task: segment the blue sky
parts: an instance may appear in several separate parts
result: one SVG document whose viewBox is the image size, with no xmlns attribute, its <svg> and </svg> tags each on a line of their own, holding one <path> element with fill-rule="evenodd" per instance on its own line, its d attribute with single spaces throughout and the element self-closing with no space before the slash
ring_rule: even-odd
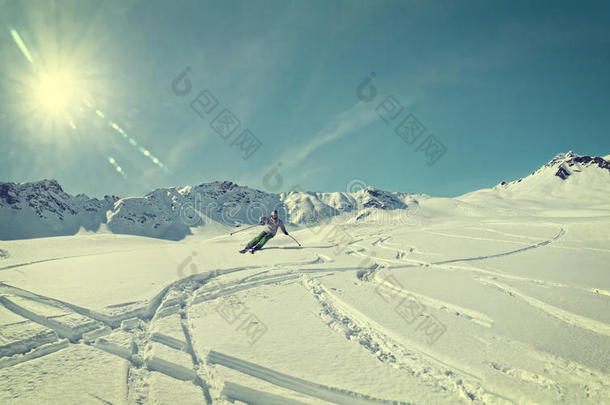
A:
<svg viewBox="0 0 610 405">
<path fill-rule="evenodd" d="M 268 191 L 287 191 L 296 186 L 310 191 L 344 191 L 351 186 L 364 184 L 388 190 L 454 196 L 527 175 L 561 151 L 602 156 L 610 153 L 610 7 L 606 2 L 520 1 L 328 1 L 103 1 L 1 2 L 0 61 L 0 181 L 30 181 L 55 177 L 70 193 L 139 195 L 159 187 L 227 180 Z M 75 96 L 62 108 L 51 112 L 41 106 L 38 76 L 50 72 L 68 72 L 67 85 Z M 408 145 L 393 130 L 410 113 L 425 127 L 425 132 Z M 241 123 L 225 140 L 210 125 L 225 108 Z M 191 107 L 191 103 L 205 89 L 219 104 L 203 119 Z M 261 147 L 245 160 L 236 140 L 246 128 L 261 142 Z M 404 108 L 387 124 L 375 110 L 390 96 Z M 368 102 L 358 98 L 356 89 L 373 71 L 376 97 Z M 181 96 L 172 90 L 172 81 L 189 66 L 190 93 Z M 425 151 L 432 134 L 446 152 L 430 167 Z"/>
</svg>

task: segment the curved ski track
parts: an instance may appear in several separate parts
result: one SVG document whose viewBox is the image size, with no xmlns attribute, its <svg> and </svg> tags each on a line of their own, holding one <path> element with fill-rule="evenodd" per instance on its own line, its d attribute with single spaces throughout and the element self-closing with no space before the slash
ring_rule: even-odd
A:
<svg viewBox="0 0 610 405">
<path fill-rule="evenodd" d="M 202 390 L 202 401 L 209 405 L 221 398 L 236 400 L 251 398 L 252 404 L 273 403 L 299 404 L 294 400 L 264 393 L 227 381 L 218 389 L 219 384 L 209 369 L 210 365 L 222 365 L 288 389 L 338 404 L 399 404 L 399 402 L 380 399 L 298 378 L 225 354 L 210 350 L 205 357 L 195 351 L 189 310 L 192 305 L 248 289 L 275 283 L 300 282 L 312 295 L 321 308 L 320 317 L 332 328 L 374 355 L 383 363 L 414 375 L 431 388 L 449 392 L 456 401 L 477 402 L 493 399 L 514 402 L 509 399 L 485 389 L 479 377 L 458 369 L 428 355 L 406 348 L 398 338 L 371 319 L 341 301 L 317 280 L 308 274 L 359 270 L 353 267 L 343 268 L 322 267 L 306 268 L 300 266 L 330 263 L 335 260 L 327 256 L 316 254 L 316 259 L 275 265 L 272 269 L 294 268 L 288 272 L 272 273 L 261 266 L 250 266 L 218 270 L 189 276 L 170 284 L 149 301 L 148 305 L 116 315 L 110 316 L 66 302 L 0 283 L 0 303 L 7 309 L 56 333 L 57 338 L 41 342 L 40 346 L 24 348 L 22 352 L 0 358 L 0 369 L 59 351 L 74 344 L 86 344 L 129 361 L 128 398 L 146 401 L 147 393 L 138 382 L 151 372 L 159 372 L 181 381 L 190 381 Z M 566 231 L 562 228 L 550 239 L 510 251 L 489 255 L 404 265 L 406 251 L 393 260 L 367 255 L 357 251 L 346 251 L 380 261 L 404 264 L 396 267 L 442 266 L 453 263 L 477 261 L 510 255 L 545 246 L 564 235 Z M 71 328 L 43 315 L 29 310 L 10 297 L 28 300 L 78 314 L 91 320 L 87 328 Z M 608 327 L 570 316 L 563 311 L 526 296 L 503 284 L 489 280 L 479 280 L 507 293 L 511 293 L 567 322 L 610 336 Z M 189 354 L 192 359 L 191 368 L 156 357 L 146 351 L 152 341 Z M 179 313 L 185 340 L 151 332 L 154 321 L 174 313 Z M 128 330 L 133 334 L 130 348 L 119 347 L 103 338 L 133 319 L 137 320 L 137 327 Z M 223 275 L 258 268 L 262 271 L 238 280 L 220 283 Z M 491 321 L 484 315 L 456 307 L 460 312 L 484 325 Z M 2 267 L 2 270 L 48 261 L 66 259 L 79 256 L 67 256 Z M 385 249 L 398 250 L 383 245 L 391 237 L 382 235 L 372 245 Z M 435 302 L 431 298 L 420 296 L 429 304 L 447 306 L 444 302 Z M 371 279 L 380 284 L 375 272 L 381 267 L 373 266 Z M 220 281 L 212 286 L 209 281 Z"/>
</svg>

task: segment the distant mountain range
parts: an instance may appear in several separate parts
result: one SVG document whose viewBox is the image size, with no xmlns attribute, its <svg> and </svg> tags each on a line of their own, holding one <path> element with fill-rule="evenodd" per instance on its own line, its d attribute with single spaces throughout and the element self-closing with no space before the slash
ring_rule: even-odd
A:
<svg viewBox="0 0 610 405">
<path fill-rule="evenodd" d="M 19 184 L 11 183 L 0 183 L 0 240 L 75 234 L 81 228 L 94 231 L 104 225 L 112 232 L 178 240 L 191 233 L 191 229 L 215 223 L 231 226 L 257 223 L 260 216 L 265 215 L 276 208 L 288 224 L 296 225 L 313 224 L 342 213 L 353 212 L 361 216 L 372 210 L 388 210 L 407 209 L 428 196 L 378 190 L 369 187 L 353 193 L 341 192 L 326 193 L 310 192 L 270 193 L 238 185 L 229 181 L 205 183 L 195 186 L 160 188 L 142 197 L 120 198 L 116 196 L 106 196 L 101 200 L 90 198 L 83 194 L 75 196 L 65 193 L 56 180 L 44 180 L 36 182 Z"/>
<path fill-rule="evenodd" d="M 121 198 L 107 195 L 101 200 L 81 194 L 75 196 L 65 193 L 56 180 L 42 180 L 29 183 L 0 183 L 0 240 L 6 240 L 74 234 L 81 229 L 96 231 L 102 227 L 119 234 L 130 234 L 176 240 L 182 239 L 195 229 L 213 224 L 232 226 L 257 223 L 259 217 L 276 208 L 288 224 L 297 226 L 313 224 L 343 214 L 352 214 L 349 218 L 350 223 L 365 220 L 371 213 L 397 210 L 416 211 L 420 203 L 431 198 L 427 195 L 385 191 L 369 187 L 353 192 L 304 192 L 270 193 L 235 184 L 227 181 L 206 183 L 194 186 L 162 188 L 153 191 L 142 197 Z M 576 201 L 584 200 L 610 206 L 610 156 L 602 157 L 580 156 L 572 152 L 560 154 L 529 176 L 508 183 L 503 182 L 492 188 L 475 191 L 456 198 L 460 203 L 469 202 L 479 204 L 525 200 L 540 204 L 547 199 Z"/>
</svg>

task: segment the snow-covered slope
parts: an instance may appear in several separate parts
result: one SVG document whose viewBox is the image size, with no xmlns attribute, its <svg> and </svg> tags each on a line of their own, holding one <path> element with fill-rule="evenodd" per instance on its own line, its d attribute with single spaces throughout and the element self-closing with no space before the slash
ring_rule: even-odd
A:
<svg viewBox="0 0 610 405">
<path fill-rule="evenodd" d="M 473 191 L 457 198 L 461 201 L 486 206 L 513 206 L 522 209 L 550 209 L 575 208 L 608 209 L 610 199 L 610 161 L 603 157 L 580 156 L 571 151 L 564 154 L 559 154 L 550 161 L 528 176 L 508 183 L 503 182 L 492 188 Z"/>
<path fill-rule="evenodd" d="M 230 404 L 363 404 L 563 404 L 609 404 L 610 391 L 610 221 L 609 176 L 603 160 L 566 153 L 523 179 L 456 198 L 431 198 L 368 188 L 354 193 L 267 193 L 225 182 L 156 190 L 143 197 L 97 200 L 66 195 L 56 182 L 2 185 L 2 227 L 11 214 L 24 232 L 64 230 L 93 218 L 116 233 L 135 233 L 175 240 L 189 231 L 195 234 L 175 242 L 158 238 L 83 232 L 73 236 L 0 241 L 0 404 Z M 280 234 L 254 255 L 237 253 L 259 230 L 255 228 L 232 235 L 217 228 L 252 222 L 275 206 L 290 223 L 308 225 L 289 229 L 293 239 Z M 404 226 L 413 209 L 418 220 Z"/>
<path fill-rule="evenodd" d="M 48 236 L 74 234 L 81 228 L 96 231 L 102 223 L 106 222 L 106 211 L 110 210 L 119 197 L 106 195 L 102 201 L 82 194 L 74 196 L 65 193 L 56 180 L 43 180 L 36 182 L 19 184 L 11 183 L 0 183 L 0 239 L 17 239 Z"/>
<path fill-rule="evenodd" d="M 491 404 L 606 405 L 610 396 L 610 237 L 610 209 L 603 218 L 471 216 L 469 204 L 450 199 L 424 199 L 421 211 L 438 213 L 432 223 L 410 226 L 360 223 L 342 224 L 343 235 L 325 224 L 290 231 L 302 246 L 280 234 L 254 255 L 236 252 L 259 231 L 255 229 L 236 234 L 198 234 L 177 242 L 127 235 L 91 234 L 0 242 L 0 350 L 0 404 L 17 404 L 240 404 L 270 405 Z M 445 208 L 455 202 L 454 212 Z"/>
</svg>

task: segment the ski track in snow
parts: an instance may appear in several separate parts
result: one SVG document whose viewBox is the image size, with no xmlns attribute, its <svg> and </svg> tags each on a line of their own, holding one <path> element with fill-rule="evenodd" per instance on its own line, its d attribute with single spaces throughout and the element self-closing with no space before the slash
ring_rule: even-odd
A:
<svg viewBox="0 0 610 405">
<path fill-rule="evenodd" d="M 479 377 L 460 370 L 428 355 L 405 347 L 386 329 L 340 300 L 311 275 L 317 273 L 332 273 L 342 271 L 358 271 L 353 267 L 340 268 L 324 267 L 307 268 L 301 266 L 331 264 L 335 259 L 316 253 L 312 259 L 275 265 L 265 270 L 260 266 L 237 267 L 192 275 L 167 285 L 144 306 L 114 315 L 108 315 L 59 300 L 0 283 L 0 304 L 7 309 L 52 331 L 32 344 L 15 343 L 15 352 L 0 358 L 0 369 L 58 352 L 73 344 L 87 344 L 128 361 L 127 401 L 146 404 L 148 397 L 147 379 L 150 372 L 158 372 L 180 381 L 190 381 L 202 390 L 202 402 L 212 404 L 218 399 L 243 400 L 250 397 L 253 404 L 296 404 L 300 402 L 257 391 L 228 381 L 215 383 L 209 364 L 222 365 L 297 392 L 341 404 L 374 404 L 399 402 L 368 397 L 362 394 L 322 385 L 285 374 L 211 350 L 205 359 L 195 352 L 189 310 L 192 305 L 268 284 L 301 282 L 321 307 L 320 316 L 331 328 L 353 341 L 388 366 L 403 370 L 434 389 L 449 392 L 456 401 L 482 403 L 488 400 L 511 400 L 484 388 Z M 490 255 L 446 260 L 428 263 L 405 264 L 407 251 L 385 245 L 391 237 L 382 233 L 370 246 L 397 251 L 396 261 L 365 254 L 367 248 L 351 243 L 361 251 L 348 250 L 343 254 L 356 254 L 385 263 L 401 264 L 390 268 L 415 268 L 423 265 L 485 273 L 489 276 L 510 278 L 574 288 L 560 284 L 508 275 L 473 267 L 446 266 L 453 263 L 478 261 L 515 254 L 548 245 L 566 234 L 562 227 L 554 237 L 514 250 Z M 565 311 L 526 295 L 489 277 L 475 279 L 484 284 L 516 297 L 570 324 L 609 336 L 610 327 L 603 323 Z M 483 314 L 390 285 L 378 275 L 383 266 L 374 264 L 365 278 L 401 294 L 413 294 L 430 306 L 442 310 L 449 309 L 483 326 L 489 326 L 493 321 Z M 38 314 L 17 303 L 11 296 L 78 314 L 91 320 L 85 325 L 70 326 L 50 317 Z M 193 360 L 191 368 L 151 355 L 150 348 L 152 341 L 189 354 Z M 179 313 L 184 340 L 151 331 L 154 321 L 174 313 Z M 492 367 L 500 372 L 558 390 L 556 383 L 523 370 L 508 369 L 493 362 Z M 127 349 L 111 342 L 104 338 L 120 328 L 132 332 L 132 342 Z M 222 283 L 219 279 L 224 275 L 257 268 L 261 271 L 233 281 Z M 48 259 L 12 265 L 0 268 L 4 270 L 44 262 L 92 255 L 82 255 Z M 610 295 L 609 291 L 594 289 L 584 290 Z M 270 272 L 281 268 L 293 268 L 280 273 Z M 211 388 L 221 386 L 222 390 L 215 394 Z M 210 281 L 218 281 L 217 285 L 210 285 Z M 135 327 L 124 326 L 135 322 Z M 116 253 L 108 252 L 93 255 Z"/>
<path fill-rule="evenodd" d="M 317 398 L 339 404 L 346 405 L 370 405 L 383 404 L 408 405 L 408 403 L 374 398 L 369 396 L 338 388 L 330 387 L 273 370 L 254 363 L 250 362 L 211 350 L 208 354 L 207 359 L 208 363 L 221 365 L 252 376 L 279 386 Z"/>
<path fill-rule="evenodd" d="M 610 336 L 610 325 L 602 322 L 567 311 L 546 303 L 523 293 L 514 288 L 491 279 L 486 279 L 478 278 L 477 280 L 483 284 L 487 285 L 513 297 L 518 297 L 527 303 L 564 322 L 580 328 L 589 330 L 602 335 Z"/>
<path fill-rule="evenodd" d="M 565 235 L 565 231 L 562 227 L 559 232 L 552 238 L 541 242 L 518 249 L 506 252 L 490 255 L 481 256 L 469 258 L 465 258 L 448 260 L 431 263 L 429 265 L 439 265 L 458 262 L 469 261 L 474 261 L 487 259 L 499 257 L 507 256 L 533 249 L 545 246 Z"/>
<path fill-rule="evenodd" d="M 387 290 L 393 294 L 405 298 L 411 296 L 416 297 L 420 302 L 428 307 L 434 308 L 440 311 L 443 311 L 451 313 L 458 317 L 466 319 L 486 328 L 490 328 L 494 321 L 484 314 L 474 310 L 465 308 L 449 302 L 437 299 L 399 287 L 386 280 L 381 277 L 379 272 L 374 272 L 372 278 L 372 280 L 381 288 Z"/>
<path fill-rule="evenodd" d="M 65 338 L 56 343 L 46 344 L 0 360 L 0 368 L 7 367 L 50 354 L 74 344 L 84 343 L 110 354 L 128 360 L 127 391 L 127 402 L 142 404 L 149 402 L 149 387 L 145 382 L 151 372 L 159 372 L 180 381 L 189 381 L 201 388 L 205 403 L 210 405 L 214 402 L 210 393 L 210 383 L 200 377 L 200 373 L 209 378 L 211 374 L 198 354 L 194 351 L 192 328 L 188 316 L 188 311 L 191 305 L 229 294 L 264 285 L 278 283 L 296 279 L 300 276 L 292 272 L 277 274 L 268 274 L 268 270 L 231 282 L 205 289 L 208 281 L 226 274 L 251 269 L 258 266 L 248 266 L 193 275 L 177 281 L 166 287 L 143 308 L 136 311 L 110 318 L 94 311 L 65 302 L 0 283 L 0 304 L 19 315 L 53 330 L 59 336 Z M 14 303 L 7 297 L 12 295 L 38 303 L 90 316 L 93 324 L 84 331 L 72 329 L 42 315 L 34 313 Z M 314 397 L 337 396 L 342 404 L 354 403 L 371 404 L 384 403 L 353 392 L 321 386 L 302 379 L 294 386 L 294 380 L 291 386 L 301 393 L 305 385 L 306 391 L 315 393 Z M 149 332 L 155 320 L 173 313 L 180 313 L 181 326 L 185 336 L 184 341 L 163 334 Z M 153 355 L 150 351 L 150 342 L 156 342 L 190 354 L 194 364 L 191 369 Z M 137 325 L 129 328 L 132 333 L 132 341 L 128 348 L 116 345 L 104 338 L 113 331 L 125 327 L 125 323 Z M 228 392 L 235 397 L 249 393 L 249 388 L 226 382 Z M 287 263 L 292 266 L 320 263 L 318 259 L 298 263 Z M 305 269 L 306 272 L 333 271 L 329 269 Z M 281 397 L 271 396 L 279 401 Z M 264 393 L 261 398 L 268 399 Z"/>
<path fill-rule="evenodd" d="M 355 254 L 363 257 L 369 260 L 373 259 L 383 264 L 376 263 L 372 266 L 359 273 L 358 277 L 365 280 L 375 280 L 380 270 L 386 267 L 393 269 L 400 268 L 415 268 L 423 266 L 429 267 L 434 266 L 441 268 L 445 267 L 445 265 L 454 263 L 478 261 L 511 255 L 548 245 L 552 242 L 562 237 L 566 231 L 561 227 L 557 234 L 550 239 L 544 240 L 533 245 L 528 245 L 522 248 L 502 253 L 465 258 L 445 260 L 434 262 L 424 262 L 424 261 L 405 258 L 406 252 L 402 250 L 385 246 L 383 244 L 392 237 L 387 235 L 376 239 L 372 244 L 377 247 L 397 251 L 397 260 L 378 257 L 372 254 L 368 254 L 364 253 L 368 248 L 358 245 L 354 245 L 360 248 L 360 250 L 352 250 L 344 252 L 347 254 Z M 427 297 L 428 302 L 433 305 L 440 304 L 445 307 L 459 309 L 460 308 L 452 304 L 436 300 L 430 297 Z M 405 264 L 405 262 L 413 262 L 417 264 Z M 604 290 L 600 291 L 595 292 L 605 294 Z M 462 309 L 460 313 L 464 314 L 466 312 Z M 486 319 L 483 323 L 490 324 Z M 403 291 L 406 293 L 413 293 L 408 291 Z M 392 265 L 394 263 L 399 265 Z"/>
<path fill-rule="evenodd" d="M 518 281 L 527 282 L 547 287 L 560 288 L 566 288 L 578 290 L 589 293 L 610 296 L 610 290 L 606 290 L 601 288 L 591 287 L 583 287 L 574 285 L 570 285 L 557 282 L 538 279 L 514 275 L 508 274 L 501 271 L 488 268 L 486 269 L 474 266 L 467 266 L 469 267 L 452 265 L 450 266 L 441 266 L 441 268 L 445 267 L 452 270 L 459 270 L 470 271 L 470 272 L 483 274 L 489 278 L 495 279 L 499 278 Z"/>
<path fill-rule="evenodd" d="M 307 405 L 301 402 L 276 395 L 263 392 L 234 383 L 226 381 L 222 391 L 222 395 L 231 401 L 240 401 L 252 405 Z"/>
<path fill-rule="evenodd" d="M 36 264 L 41 263 L 53 261 L 62 260 L 73 258 L 84 257 L 89 256 L 102 255 L 106 253 L 94 253 L 92 254 L 78 255 L 70 256 L 66 256 L 54 258 L 42 259 L 28 262 L 20 263 L 15 264 L 2 267 L 0 267 L 0 271 L 5 270 Z"/>
<path fill-rule="evenodd" d="M 101 252 L 91 253 L 78 255 L 64 256 L 59 257 L 42 259 L 38 260 L 14 264 L 2 267 L 0 267 L 0 271 L 12 269 L 31 265 L 45 262 L 66 260 L 68 259 L 85 257 L 96 256 L 118 253 L 127 253 L 144 250 L 156 249 L 169 248 L 167 247 L 155 247 L 153 248 L 148 247 L 144 248 L 135 249 L 127 250 L 122 250 Z M 8 251 L 7 256 L 8 258 Z"/>
<path fill-rule="evenodd" d="M 374 321 L 349 306 L 323 286 L 319 281 L 304 276 L 301 283 L 310 292 L 321 307 L 319 315 L 324 322 L 332 329 L 344 335 L 347 340 L 355 342 L 365 350 L 375 356 L 378 360 L 387 365 L 401 370 L 418 379 L 436 392 L 448 392 L 452 394 L 451 402 L 457 401 L 471 403 L 481 403 L 492 398 L 508 400 L 501 395 L 489 392 L 482 387 L 480 378 L 441 361 L 429 355 L 405 347 L 388 331 Z"/>
<path fill-rule="evenodd" d="M 440 232 L 436 232 L 428 231 L 427 233 L 434 235 L 449 237 L 459 239 L 464 239 L 481 241 L 485 241 L 500 242 L 521 245 L 528 245 L 528 243 L 526 242 L 511 240 L 480 237 L 471 236 L 458 234 L 453 234 Z M 533 240 L 539 240 L 539 238 L 530 238 Z"/>
<path fill-rule="evenodd" d="M 549 239 L 511 251 L 490 255 L 448 260 L 426 263 L 425 265 L 443 268 L 469 270 L 475 272 L 479 272 L 496 277 L 527 281 L 550 286 L 579 289 L 586 292 L 610 296 L 610 291 L 598 288 L 586 288 L 509 275 L 473 267 L 445 266 L 449 264 L 483 260 L 511 255 L 548 245 L 565 235 L 565 230 L 561 227 L 557 234 Z M 382 287 L 393 291 L 402 296 L 413 295 L 428 306 L 441 310 L 450 309 L 458 316 L 467 318 L 483 326 L 490 327 L 493 322 L 490 318 L 476 311 L 463 308 L 451 303 L 440 300 L 395 286 L 380 277 L 380 271 L 385 267 L 381 266 L 375 266 L 363 278 L 368 281 L 374 281 Z M 490 279 L 475 278 L 476 280 L 487 285 L 493 285 L 500 290 L 514 296 L 518 296 L 530 304 L 566 322 L 601 334 L 608 335 L 610 328 L 607 324 L 600 322 L 565 311 L 523 294 L 512 288 L 499 283 L 495 283 Z M 367 255 L 360 250 L 353 253 L 383 262 L 398 262 L 395 260 L 390 260 L 371 255 Z M 380 237 L 372 244 L 381 248 L 396 249 L 382 246 L 390 237 Z M 388 266 L 391 268 L 416 268 L 424 265 L 423 262 L 418 265 Z M 446 236 L 453 236 L 448 234 L 442 234 Z"/>
<path fill-rule="evenodd" d="M 587 288 L 511 275 L 473 267 L 456 266 L 452 263 L 477 261 L 510 255 L 549 245 L 565 235 L 565 230 L 561 227 L 557 234 L 549 239 L 511 251 L 491 255 L 441 261 L 427 264 L 438 268 L 457 269 L 475 272 L 483 273 L 488 277 L 475 277 L 475 280 L 516 298 L 520 298 L 527 303 L 566 323 L 603 335 L 609 336 L 610 330 L 610 325 L 556 307 L 521 292 L 514 288 L 497 281 L 498 278 L 512 279 L 550 286 L 557 287 L 578 289 L 590 293 L 610 296 L 610 291 L 598 288 Z M 585 391 L 587 397 L 594 395 L 600 396 L 602 392 L 610 392 L 610 386 L 604 382 L 607 376 L 600 375 L 595 371 L 577 364 L 561 365 L 565 360 L 542 354 L 537 352 L 532 352 L 538 356 L 548 356 L 544 360 L 554 370 L 561 370 L 567 375 L 573 376 L 579 386 L 574 390 Z M 439 309 L 453 309 L 458 314 L 474 321 L 484 326 L 489 326 L 494 321 L 482 314 L 458 307 L 453 304 L 437 300 L 430 297 L 402 289 L 381 278 L 379 274 L 383 267 L 377 266 L 370 271 L 364 279 L 368 281 L 374 281 L 384 288 L 388 288 L 402 295 L 413 294 L 426 304 Z M 569 393 L 558 383 L 547 377 L 525 370 L 503 366 L 491 361 L 489 366 L 499 372 L 527 383 L 534 384 L 544 389 L 559 394 L 562 398 Z M 383 243 L 390 238 L 381 238 L 372 244 L 383 249 Z M 389 268 L 415 268 L 420 267 L 415 265 L 389 266 Z M 388 260 L 372 256 L 368 256 L 381 261 Z M 363 256 L 367 254 L 357 252 Z"/>
<path fill-rule="evenodd" d="M 147 384 L 142 384 L 150 371 L 156 371 L 181 381 L 191 381 L 202 389 L 205 403 L 212 403 L 207 386 L 197 373 L 197 369 L 201 362 L 197 358 L 193 350 L 186 315 L 183 319 L 186 341 L 182 343 L 173 338 L 150 334 L 149 329 L 160 310 L 164 309 L 169 291 L 184 290 L 186 295 L 190 290 L 184 288 L 205 283 L 209 278 L 215 276 L 217 272 L 210 272 L 188 277 L 172 284 L 155 297 L 144 311 L 139 311 L 139 317 L 127 320 L 138 325 L 132 329 L 133 339 L 129 348 L 122 347 L 108 341 L 102 336 L 89 343 L 82 338 L 91 329 L 107 327 L 104 336 L 119 328 L 116 321 L 121 320 L 124 325 L 126 315 L 112 320 L 106 320 L 99 316 L 93 318 L 95 325 L 84 331 L 69 327 L 42 315 L 30 311 L 12 302 L 7 296 L 16 293 L 22 298 L 70 311 L 79 307 L 79 313 L 95 313 L 86 309 L 47 297 L 42 296 L 0 283 L 0 303 L 7 309 L 25 318 L 51 329 L 65 339 L 57 343 L 44 344 L 37 348 L 5 358 L 0 358 L 0 368 L 10 366 L 39 357 L 53 353 L 66 347 L 70 344 L 90 344 L 91 346 L 122 358 L 129 362 L 127 385 L 128 403 L 146 403 L 148 399 Z M 150 344 L 153 340 L 174 348 L 179 347 L 193 356 L 194 367 L 191 369 L 148 354 Z M 220 274 L 227 274 L 234 270 L 243 270 L 238 268 L 225 271 Z"/>
<path fill-rule="evenodd" d="M 473 267 L 445 266 L 452 263 L 477 261 L 511 255 L 548 245 L 565 235 L 565 230 L 561 227 L 557 234 L 549 239 L 511 251 L 490 255 L 468 258 L 454 259 L 428 263 L 426 266 L 433 266 L 443 268 L 468 270 L 475 272 L 479 272 L 496 277 L 526 281 L 549 286 L 578 289 L 590 293 L 599 294 L 610 296 L 610 291 L 598 288 L 586 288 L 516 276 Z M 560 309 L 522 293 L 514 288 L 494 281 L 490 278 L 474 278 L 478 281 L 486 285 L 492 286 L 501 291 L 511 295 L 519 297 L 528 303 L 558 318 L 567 323 L 605 335 L 609 336 L 610 328 L 607 324 Z M 475 311 L 463 308 L 450 303 L 400 288 L 382 279 L 379 274 L 382 267 L 377 267 L 367 274 L 366 280 L 372 280 L 380 284 L 382 288 L 387 288 L 402 295 L 412 294 L 429 306 L 442 310 L 450 309 L 460 316 L 465 317 L 481 325 L 489 327 L 494 322 L 490 318 Z M 360 251 L 355 253 L 381 261 L 389 262 L 389 260 L 373 256 L 368 256 Z M 417 265 L 390 266 L 390 268 L 415 268 L 424 264 Z M 374 244 L 380 247 L 389 237 L 378 239 Z M 449 237 L 449 234 L 442 234 Z"/>
<path fill-rule="evenodd" d="M 552 242 L 560 238 L 565 234 L 565 230 L 562 227 L 557 234 L 550 239 L 544 240 L 535 244 L 526 246 L 515 250 L 494 254 L 471 257 L 445 260 L 433 262 L 426 262 L 419 260 L 408 259 L 396 260 L 379 257 L 362 253 L 362 250 L 366 250 L 367 248 L 358 245 L 361 249 L 361 251 L 351 251 L 351 253 L 357 254 L 369 258 L 384 262 L 401 264 L 401 266 L 392 266 L 392 268 L 405 268 L 421 266 L 438 266 L 453 263 L 475 261 L 483 260 L 511 255 L 548 245 Z M 416 265 L 404 265 L 405 261 L 409 261 L 419 263 Z M 387 249 L 397 250 L 394 248 L 384 247 Z M 379 247 L 384 248 L 380 243 Z M 461 235 L 457 237 L 462 237 Z"/>
</svg>

